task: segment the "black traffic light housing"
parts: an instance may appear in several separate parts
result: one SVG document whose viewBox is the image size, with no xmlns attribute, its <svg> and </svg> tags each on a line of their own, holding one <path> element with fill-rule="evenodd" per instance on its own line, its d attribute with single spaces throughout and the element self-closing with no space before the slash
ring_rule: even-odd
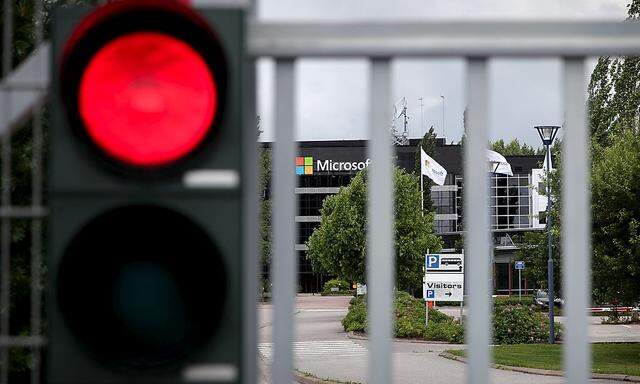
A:
<svg viewBox="0 0 640 384">
<path fill-rule="evenodd" d="M 237 9 L 195 10 L 175 1 L 123 0 L 94 9 L 78 6 L 58 8 L 54 13 L 52 33 L 53 59 L 49 178 L 51 214 L 50 250 L 48 254 L 48 314 L 49 318 L 48 383 L 186 383 L 191 367 L 208 367 L 209 382 L 241 382 L 242 370 L 242 277 L 241 210 L 243 157 L 241 149 L 243 135 L 256 133 L 243 131 L 242 84 L 245 80 L 244 11 Z M 114 71 L 134 71 L 124 81 L 118 72 L 115 79 L 125 85 L 122 92 L 98 93 L 86 85 L 91 97 L 81 96 L 95 57 L 112 42 L 133 34 L 144 37 L 162 35 L 160 41 L 178 41 L 178 50 L 192 52 L 197 67 L 209 69 L 215 88 L 215 106 L 207 109 L 207 118 L 196 122 L 197 137 L 176 150 L 172 147 L 181 137 L 157 141 L 171 149 L 162 153 L 162 147 L 146 148 L 151 140 L 127 142 L 127 132 L 152 127 L 151 136 L 158 132 L 156 123 L 166 116 L 183 118 L 173 105 L 173 79 L 167 79 L 166 67 L 185 68 L 161 55 L 162 63 L 150 71 L 129 62 L 106 61 L 98 75 Z M 148 125 L 125 124 L 121 112 L 136 109 L 136 118 L 150 116 Z M 107 136 L 96 136 L 86 107 L 97 108 L 97 116 L 108 116 L 96 126 Z M 119 136 L 125 152 L 118 152 L 100 139 Z M 194 185 L 187 183 L 192 173 L 204 174 L 208 183 Z M 191 82 L 174 81 L 189 92 L 200 89 L 201 81 Z M 186 124 L 159 124 L 160 128 L 183 133 Z M 188 108 L 190 104 L 211 105 L 195 99 L 181 105 Z M 151 52 L 146 59 L 156 60 L 154 47 L 145 43 Z M 108 113 L 110 105 L 117 108 L 112 120 Z M 134 146 L 131 157 L 127 157 L 127 146 Z M 163 87 L 166 93 L 152 94 Z M 223 173 L 225 182 L 216 182 Z M 173 71 L 183 77 L 184 71 Z"/>
</svg>

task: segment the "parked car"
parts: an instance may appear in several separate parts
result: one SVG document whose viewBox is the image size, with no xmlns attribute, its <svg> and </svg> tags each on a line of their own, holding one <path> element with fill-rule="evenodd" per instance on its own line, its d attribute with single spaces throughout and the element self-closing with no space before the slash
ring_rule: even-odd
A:
<svg viewBox="0 0 640 384">
<path fill-rule="evenodd" d="M 547 290 L 546 290 L 539 289 L 534 292 L 533 299 L 535 304 L 541 307 L 546 308 L 549 306 L 549 301 L 548 294 Z M 555 297 L 554 298 L 554 302 L 556 306 L 563 306 L 564 304 L 564 300 L 557 296 Z"/>
</svg>

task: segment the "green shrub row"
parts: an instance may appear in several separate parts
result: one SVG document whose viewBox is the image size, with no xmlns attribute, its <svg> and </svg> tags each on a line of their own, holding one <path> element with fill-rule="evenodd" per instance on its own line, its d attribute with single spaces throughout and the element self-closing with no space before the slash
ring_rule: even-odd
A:
<svg viewBox="0 0 640 384">
<path fill-rule="evenodd" d="M 404 292 L 398 292 L 394 298 L 394 336 L 400 338 L 416 338 L 434 341 L 443 341 L 453 343 L 462 343 L 464 339 L 464 327 L 452 317 L 433 309 L 429 310 L 429 324 L 425 327 L 425 302 L 421 299 L 417 299 Z M 549 329 L 549 321 L 545 314 L 541 313 L 532 305 L 512 304 L 505 300 L 494 302 L 493 327 L 493 336 L 495 344 L 519 344 L 544 342 L 548 339 Z M 368 326 L 367 321 L 366 296 L 360 296 L 351 300 L 348 312 L 342 323 L 344 331 L 366 332 Z M 562 331 L 562 326 L 556 322 L 555 335 L 558 339 Z"/>
<path fill-rule="evenodd" d="M 546 315 L 536 310 L 535 306 L 513 305 L 494 305 L 493 322 L 493 339 L 495 344 L 523 344 L 547 342 L 549 335 L 549 320 Z M 562 332 L 562 326 L 556 322 L 554 332 L 557 340 Z"/>
<path fill-rule="evenodd" d="M 350 332 L 365 332 L 368 326 L 367 321 L 367 315 L 366 302 L 365 296 L 359 296 L 352 298 L 349 304 L 349 308 L 347 314 L 342 321 L 342 325 L 345 331 Z"/>
<path fill-rule="evenodd" d="M 460 344 L 463 340 L 463 327 L 450 316 L 433 309 L 429 310 L 429 325 L 425 327 L 425 304 L 421 299 L 417 299 L 405 292 L 398 292 L 394 299 L 394 336 L 400 338 L 416 338 L 437 341 L 443 341 Z M 366 297 L 361 295 L 351 300 L 348 313 L 342 322 L 344 331 L 365 332 L 367 328 Z"/>
</svg>

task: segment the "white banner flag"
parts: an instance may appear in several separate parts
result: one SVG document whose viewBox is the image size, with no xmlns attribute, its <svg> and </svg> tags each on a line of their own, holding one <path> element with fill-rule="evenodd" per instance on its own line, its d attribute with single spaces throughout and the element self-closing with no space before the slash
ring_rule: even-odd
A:
<svg viewBox="0 0 640 384">
<path fill-rule="evenodd" d="M 422 175 L 426 175 L 431 179 L 438 185 L 444 185 L 447 171 L 438 163 L 424 152 L 424 151 L 421 147 L 421 171 Z"/>
<path fill-rule="evenodd" d="M 504 156 L 492 150 L 487 150 L 487 160 L 492 168 L 490 172 L 509 175 L 510 176 L 514 176 L 510 165 Z"/>
</svg>

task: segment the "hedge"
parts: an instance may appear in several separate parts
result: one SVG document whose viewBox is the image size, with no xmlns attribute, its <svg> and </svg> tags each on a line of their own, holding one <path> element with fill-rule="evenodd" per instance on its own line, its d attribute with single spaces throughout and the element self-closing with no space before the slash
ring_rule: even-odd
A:
<svg viewBox="0 0 640 384">
<path fill-rule="evenodd" d="M 421 299 L 417 299 L 404 292 L 398 292 L 394 298 L 394 336 L 400 338 L 416 338 L 433 341 L 443 341 L 453 343 L 462 343 L 464 339 L 464 327 L 452 317 L 433 309 L 429 310 L 429 324 L 425 327 L 425 302 Z M 518 344 L 547 342 L 549 333 L 549 322 L 546 315 L 536 310 L 535 306 L 518 304 L 514 305 L 497 300 L 494 304 L 493 327 L 493 336 L 495 344 Z M 367 319 L 366 296 L 362 296 L 351 299 L 348 312 L 342 322 L 345 331 L 366 332 L 368 326 Z M 556 339 L 562 334 L 562 326 L 556 322 L 555 332 Z"/>
<path fill-rule="evenodd" d="M 463 327 L 450 316 L 433 309 L 429 310 L 429 325 L 425 327 L 425 304 L 423 300 L 414 298 L 406 292 L 398 292 L 394 299 L 394 336 L 401 338 L 416 338 L 437 341 L 443 341 L 460 344 L 463 340 Z M 343 327 L 345 331 L 366 332 L 367 327 L 366 296 L 359 296 L 350 301 L 349 310 L 342 322 Z"/>
</svg>

